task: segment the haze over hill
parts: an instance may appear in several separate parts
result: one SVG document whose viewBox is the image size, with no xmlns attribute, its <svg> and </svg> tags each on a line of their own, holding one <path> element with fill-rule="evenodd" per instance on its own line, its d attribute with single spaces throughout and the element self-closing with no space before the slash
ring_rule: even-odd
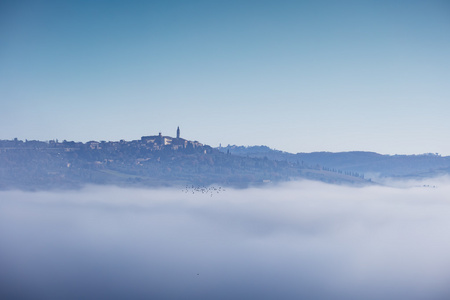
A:
<svg viewBox="0 0 450 300">
<path fill-rule="evenodd" d="M 302 179 L 318 180 L 329 183 L 365 185 L 374 182 L 380 177 L 426 178 L 450 173 L 450 158 L 432 154 L 407 156 L 403 155 L 390 156 L 367 152 L 352 152 L 334 153 L 322 152 L 293 154 L 271 149 L 265 146 L 244 147 L 232 146 L 213 148 L 196 141 L 190 141 L 181 137 L 180 128 L 177 128 L 176 137 L 159 135 L 143 136 L 140 140 L 126 141 L 91 141 L 86 143 L 67 141 L 22 141 L 17 139 L 0 141 L 0 189 L 18 188 L 23 189 L 75 188 L 88 184 L 111 184 L 125 186 L 145 186 L 150 187 L 196 185 L 206 186 L 214 184 L 241 187 Z"/>
<path fill-rule="evenodd" d="M 0 189 L 18 188 L 22 189 L 73 188 L 80 187 L 86 184 L 113 184 L 125 186 L 133 185 L 142 186 L 182 186 L 187 184 L 204 185 L 218 184 L 242 187 L 272 182 L 278 182 L 304 178 L 332 183 L 361 184 L 369 184 L 362 174 L 355 172 L 342 173 L 324 168 L 316 164 L 310 165 L 304 163 L 272 160 L 265 158 L 244 157 L 222 152 L 207 145 L 181 138 L 179 127 L 176 138 L 161 135 L 144 136 L 139 140 L 130 141 L 106 142 L 91 141 L 86 143 L 66 141 L 51 141 L 47 142 L 37 141 L 6 140 L 0 141 Z"/>
<path fill-rule="evenodd" d="M 335 153 L 329 152 L 297 153 L 295 154 L 273 149 L 266 146 L 251 146 L 247 147 L 232 145 L 225 147 L 218 147 L 217 149 L 223 152 L 229 152 L 236 155 L 249 157 L 262 158 L 266 157 L 272 160 L 294 162 L 299 161 L 309 165 L 313 165 L 317 164 L 322 166 L 326 169 L 340 170 L 344 172 L 358 172 L 366 174 L 366 178 L 389 177 L 422 178 L 444 175 L 450 173 L 450 156 L 442 156 L 436 153 L 430 153 L 415 155 L 384 155 L 372 152 L 355 151 L 349 152 L 339 152 Z"/>
</svg>

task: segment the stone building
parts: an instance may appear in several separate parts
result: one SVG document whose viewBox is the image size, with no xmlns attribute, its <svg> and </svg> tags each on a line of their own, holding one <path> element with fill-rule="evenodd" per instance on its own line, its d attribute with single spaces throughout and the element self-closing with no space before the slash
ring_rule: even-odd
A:
<svg viewBox="0 0 450 300">
<path fill-rule="evenodd" d="M 161 132 L 157 135 L 153 136 L 141 136 L 141 143 L 146 146 L 150 148 L 156 149 L 160 149 L 170 145 L 172 149 L 186 148 L 190 146 L 194 148 L 203 146 L 202 144 L 196 141 L 189 141 L 180 137 L 180 129 L 181 128 L 177 127 L 176 138 L 173 138 L 169 136 L 163 136 Z"/>
</svg>

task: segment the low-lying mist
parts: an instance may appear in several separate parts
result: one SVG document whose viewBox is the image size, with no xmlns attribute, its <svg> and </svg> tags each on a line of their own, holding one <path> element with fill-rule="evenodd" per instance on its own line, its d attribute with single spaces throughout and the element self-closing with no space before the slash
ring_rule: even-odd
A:
<svg viewBox="0 0 450 300">
<path fill-rule="evenodd" d="M 208 194 L 177 189 L 132 189 L 92 186 L 79 191 L 41 192 L 0 191 L 0 298 L 7 299 L 450 299 L 450 285 L 450 179 L 442 178 L 429 182 L 402 183 L 400 187 L 347 187 L 304 181 L 269 187 L 238 190 L 228 188 L 225 192 Z"/>
</svg>

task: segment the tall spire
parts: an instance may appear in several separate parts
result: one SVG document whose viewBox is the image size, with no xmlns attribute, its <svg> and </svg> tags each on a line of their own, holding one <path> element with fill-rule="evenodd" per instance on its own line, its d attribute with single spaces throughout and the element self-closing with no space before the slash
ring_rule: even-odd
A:
<svg viewBox="0 0 450 300">
<path fill-rule="evenodd" d="M 177 139 L 181 138 L 180 137 L 180 130 L 178 125 L 177 130 Z"/>
</svg>

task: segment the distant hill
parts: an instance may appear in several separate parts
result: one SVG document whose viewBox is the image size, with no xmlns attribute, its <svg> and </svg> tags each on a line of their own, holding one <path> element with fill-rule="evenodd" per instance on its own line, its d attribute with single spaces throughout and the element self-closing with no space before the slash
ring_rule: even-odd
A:
<svg viewBox="0 0 450 300">
<path fill-rule="evenodd" d="M 144 137 L 140 140 L 103 142 L 93 141 L 85 143 L 65 141 L 61 142 L 55 141 L 44 142 L 38 141 L 0 140 L 0 189 L 21 189 L 32 190 L 62 188 L 77 188 L 87 184 L 111 184 L 125 186 L 180 186 L 188 184 L 197 185 L 205 185 L 218 184 L 239 187 L 292 180 L 302 178 L 338 184 L 369 184 L 370 182 L 364 179 L 364 175 L 357 172 L 342 173 L 315 165 L 302 164 L 294 160 L 276 160 L 261 156 L 257 157 L 250 157 L 223 152 L 198 142 L 164 136 L 160 135 Z"/>
<path fill-rule="evenodd" d="M 246 157 L 262 158 L 266 157 L 271 160 L 292 162 L 299 163 L 304 166 L 310 167 L 318 165 L 327 170 L 333 170 L 344 173 L 349 172 L 365 173 L 366 178 L 381 176 L 382 177 L 430 177 L 445 174 L 450 174 L 450 156 L 445 157 L 435 154 L 409 155 L 384 155 L 372 152 L 352 151 L 354 152 L 340 152 L 336 153 L 328 152 L 299 153 L 295 154 L 272 149 L 266 146 L 253 146 L 247 147 L 235 145 L 231 146 L 216 148 L 220 151 Z"/>
</svg>

